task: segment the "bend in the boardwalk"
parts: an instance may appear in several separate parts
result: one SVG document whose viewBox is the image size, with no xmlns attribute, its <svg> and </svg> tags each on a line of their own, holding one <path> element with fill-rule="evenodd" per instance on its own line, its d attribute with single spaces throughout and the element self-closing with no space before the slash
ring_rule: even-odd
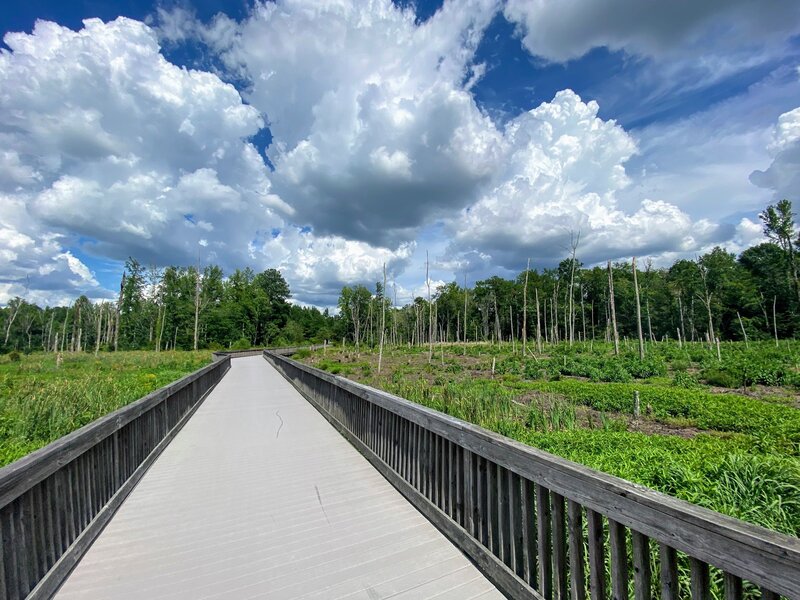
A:
<svg viewBox="0 0 800 600">
<path fill-rule="evenodd" d="M 503 598 L 467 558 L 421 515 L 260 356 L 232 360 L 232 368 L 133 491 L 58 593 L 58 598 L 193 598 L 365 598 L 371 600 L 382 598 Z"/>
</svg>

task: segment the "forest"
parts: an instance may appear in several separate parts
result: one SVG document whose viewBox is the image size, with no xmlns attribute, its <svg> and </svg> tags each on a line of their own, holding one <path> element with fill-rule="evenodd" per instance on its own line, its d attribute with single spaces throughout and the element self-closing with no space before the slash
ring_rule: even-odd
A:
<svg viewBox="0 0 800 600">
<path fill-rule="evenodd" d="M 424 344 L 439 341 L 529 341 L 541 349 L 541 344 L 590 340 L 613 342 L 666 340 L 693 341 L 787 339 L 797 335 L 800 300 L 798 253 L 800 245 L 791 202 L 783 200 L 760 213 L 767 241 L 747 249 L 738 256 L 718 247 L 692 260 L 683 258 L 666 267 L 654 267 L 651 261 L 624 261 L 586 267 L 580 260 L 580 237 L 573 236 L 571 253 L 554 268 L 524 268 L 514 280 L 495 276 L 472 283 L 454 281 L 432 290 L 404 306 L 398 306 L 385 280 L 370 287 L 361 284 L 342 288 L 336 313 L 292 304 L 289 286 L 279 270 L 238 269 L 226 276 L 219 266 L 148 268 L 132 257 L 126 263 L 117 301 L 93 302 L 83 295 L 68 306 L 40 307 L 17 296 L 0 310 L 4 351 L 83 351 L 247 348 L 333 340 L 374 347 L 380 342 L 382 322 L 386 344 Z"/>
</svg>

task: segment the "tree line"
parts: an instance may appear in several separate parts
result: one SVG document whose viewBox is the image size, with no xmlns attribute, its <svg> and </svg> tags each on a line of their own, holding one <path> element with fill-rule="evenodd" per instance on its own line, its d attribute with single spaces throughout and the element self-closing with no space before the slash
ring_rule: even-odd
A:
<svg viewBox="0 0 800 600">
<path fill-rule="evenodd" d="M 436 342 L 504 341 L 519 342 L 522 353 L 554 343 L 599 340 L 618 345 L 624 339 L 637 340 L 642 355 L 648 342 L 669 339 L 683 341 L 757 340 L 795 337 L 800 326 L 800 240 L 790 200 L 782 200 L 759 214 L 767 241 L 735 255 L 719 247 L 693 259 L 680 259 L 668 267 L 655 268 L 650 260 L 632 260 L 585 267 L 580 260 L 580 235 L 573 235 L 570 254 L 554 268 L 531 269 L 529 264 L 513 280 L 495 276 L 472 283 L 453 281 L 432 291 L 426 269 L 427 294 L 401 307 L 391 298 L 385 278 L 371 289 L 363 285 L 345 286 L 339 293 L 338 314 L 290 304 L 290 288 L 278 270 L 238 269 L 226 277 L 220 266 L 148 268 L 131 257 L 126 263 L 117 300 L 93 303 L 84 295 L 68 306 L 42 308 L 17 297 L 0 310 L 3 327 L 3 350 L 88 351 L 138 349 L 154 350 L 274 346 L 335 340 L 358 347 L 391 344 L 430 345 Z"/>
<path fill-rule="evenodd" d="M 248 268 L 235 271 L 227 278 L 220 267 L 213 265 L 203 268 L 170 266 L 165 268 L 147 267 L 131 257 L 126 262 L 117 301 L 93 302 L 83 295 L 69 306 L 41 308 L 18 297 L 12 300 L 2 311 L 5 350 L 66 352 L 147 349 L 153 350 L 242 348 L 298 344 L 308 340 L 322 340 L 333 336 L 333 318 L 325 311 L 290 304 L 290 288 L 278 269 L 270 269 L 257 273 Z"/>
<path fill-rule="evenodd" d="M 523 352 L 529 343 L 541 349 L 544 344 L 595 340 L 613 343 L 618 351 L 620 339 L 638 340 L 640 354 L 644 355 L 646 343 L 669 339 L 683 341 L 754 340 L 789 338 L 798 334 L 800 309 L 800 239 L 789 200 L 783 200 L 766 208 L 760 215 L 767 241 L 736 255 L 719 247 L 693 259 L 681 259 L 666 267 L 655 268 L 650 260 L 632 260 L 585 267 L 579 260 L 580 235 L 573 235 L 570 255 L 552 269 L 524 269 L 513 280 L 494 276 L 469 285 L 453 281 L 402 307 L 395 307 L 379 281 L 373 292 L 363 286 L 344 287 L 340 296 L 336 329 L 340 339 L 355 345 L 378 346 L 383 336 L 387 344 L 425 345 L 440 341 L 517 341 Z M 386 322 L 382 335 L 380 325 L 382 313 Z"/>
</svg>

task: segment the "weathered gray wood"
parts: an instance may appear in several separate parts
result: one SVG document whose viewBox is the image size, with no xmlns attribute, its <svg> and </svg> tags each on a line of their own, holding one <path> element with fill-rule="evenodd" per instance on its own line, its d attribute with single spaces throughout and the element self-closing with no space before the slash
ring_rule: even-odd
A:
<svg viewBox="0 0 800 600">
<path fill-rule="evenodd" d="M 499 555 L 498 509 L 497 492 L 497 465 L 489 461 L 486 465 L 487 481 L 487 505 L 488 547 L 495 556 Z"/>
<path fill-rule="evenodd" d="M 48 573 L 37 584 L 30 592 L 29 600 L 46 600 L 52 597 L 66 579 L 95 540 L 103 530 L 124 501 L 147 471 L 199 407 L 213 389 L 213 386 L 203 394 L 184 416 L 167 434 L 123 484 L 111 499 L 98 513 L 89 524 L 78 533 L 75 540 L 58 559 Z"/>
<path fill-rule="evenodd" d="M 471 451 L 464 449 L 462 454 L 463 458 L 463 472 L 464 476 L 462 493 L 464 502 L 464 526 L 467 533 L 478 539 L 476 527 L 475 512 L 476 508 L 474 499 L 476 487 L 475 474 L 475 459 L 474 455 Z"/>
<path fill-rule="evenodd" d="M 610 518 L 647 536 L 758 584 L 766 585 L 784 595 L 796 593 L 796 565 L 800 563 L 800 540 L 745 523 L 611 476 L 606 475 L 505 438 L 476 426 L 409 402 L 397 397 L 318 370 L 283 357 L 271 357 L 267 354 L 268 359 L 288 365 L 313 377 L 319 377 L 419 424 L 526 478 L 534 480 L 590 509 L 602 512 Z"/>
<path fill-rule="evenodd" d="M 609 529 L 611 570 L 612 600 L 628 600 L 628 560 L 626 534 L 625 526 L 609 518 Z"/>
<path fill-rule="evenodd" d="M 0 469 L 0 506 L 4 506 L 62 467 L 76 458 L 117 430 L 134 420 L 178 391 L 190 385 L 196 380 L 211 372 L 224 373 L 229 367 L 229 360 L 208 365 L 142 398 L 103 417 Z"/>
<path fill-rule="evenodd" d="M 511 551 L 511 555 L 509 565 L 519 577 L 524 579 L 524 573 L 523 530 L 522 513 L 523 511 L 521 493 L 521 480 L 517 474 L 508 472 L 510 506 L 509 515 L 509 526 L 512 538 Z"/>
<path fill-rule="evenodd" d="M 568 503 L 569 558 L 570 572 L 570 588 L 572 600 L 585 600 L 586 596 L 586 586 L 584 556 L 584 545 L 583 530 L 582 507 L 571 499 Z"/>
<path fill-rule="evenodd" d="M 538 579 L 537 574 L 537 525 L 535 503 L 535 484 L 526 479 L 522 479 L 521 500 L 522 510 L 521 515 L 523 539 L 523 580 L 527 582 L 531 587 L 536 588 Z"/>
<path fill-rule="evenodd" d="M 769 590 L 762 587 L 761 590 L 761 596 L 762 600 L 779 600 L 779 594 Z"/>
<path fill-rule="evenodd" d="M 302 387 L 298 387 L 298 391 L 368 460 L 404 497 L 460 549 L 471 558 L 485 576 L 505 594 L 513 598 L 537 600 L 543 600 L 521 580 L 516 574 L 489 552 L 481 543 L 468 533 L 427 497 L 410 485 L 382 461 L 357 437 L 341 425 L 341 423 L 319 403 L 306 393 Z M 482 474 L 478 476 L 478 481 L 483 480 L 483 491 L 489 493 L 488 474 L 497 467 L 490 463 L 487 465 L 484 461 Z"/>
<path fill-rule="evenodd" d="M 541 485 L 536 484 L 537 531 L 538 549 L 539 585 L 538 591 L 545 599 L 550 600 L 553 596 L 553 587 L 551 521 L 550 493 L 548 489 Z"/>
<path fill-rule="evenodd" d="M 553 549 L 554 594 L 556 600 L 567 600 L 568 596 L 568 590 L 567 583 L 568 579 L 567 566 L 566 538 L 565 519 L 565 501 L 564 497 L 556 493 L 551 493 L 553 526 L 552 527 Z"/>
<path fill-rule="evenodd" d="M 710 600 L 710 592 L 709 569 L 708 564 L 695 558 L 690 558 L 691 596 L 692 600 Z"/>
<path fill-rule="evenodd" d="M 588 547 L 588 553 L 590 572 L 590 595 L 593 600 L 604 600 L 606 596 L 605 561 L 605 548 L 604 533 L 602 515 L 591 509 L 587 509 Z"/>
<path fill-rule="evenodd" d="M 511 544 L 509 522 L 509 506 L 510 502 L 508 484 L 506 478 L 507 471 L 501 467 L 497 467 L 497 474 L 498 521 L 498 550 L 497 554 L 501 561 L 508 566 L 510 565 Z"/>
<path fill-rule="evenodd" d="M 724 573 L 724 594 L 725 600 L 742 600 L 743 588 L 741 578 L 735 576 L 727 573 Z"/>
<path fill-rule="evenodd" d="M 634 531 L 632 533 L 632 547 L 634 580 L 635 600 L 650 600 L 651 596 L 651 584 L 652 580 L 650 564 L 650 554 L 649 539 L 641 533 Z"/>
</svg>

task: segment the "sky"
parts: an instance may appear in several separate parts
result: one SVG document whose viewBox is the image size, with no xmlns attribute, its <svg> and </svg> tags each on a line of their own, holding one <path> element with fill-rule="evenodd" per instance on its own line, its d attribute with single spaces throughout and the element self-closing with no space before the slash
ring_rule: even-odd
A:
<svg viewBox="0 0 800 600">
<path fill-rule="evenodd" d="M 763 241 L 758 212 L 783 197 L 800 203 L 800 4 L 794 0 L 702 0 L 648 3 L 637 0 L 289 0 L 171 1 L 27 0 L 2 4 L 0 19 L 0 305 L 17 296 L 42 304 L 66 303 L 82 294 L 98 300 L 115 298 L 126 258 L 157 266 L 218 264 L 225 270 L 279 268 L 290 285 L 295 303 L 334 307 L 342 285 L 366 284 L 372 289 L 385 273 L 400 305 L 425 292 L 427 259 L 432 283 L 516 276 L 530 259 L 532 268 L 550 268 L 566 257 L 579 233 L 578 257 L 587 265 L 642 256 L 660 266 L 722 246 L 735 253 Z"/>
</svg>

